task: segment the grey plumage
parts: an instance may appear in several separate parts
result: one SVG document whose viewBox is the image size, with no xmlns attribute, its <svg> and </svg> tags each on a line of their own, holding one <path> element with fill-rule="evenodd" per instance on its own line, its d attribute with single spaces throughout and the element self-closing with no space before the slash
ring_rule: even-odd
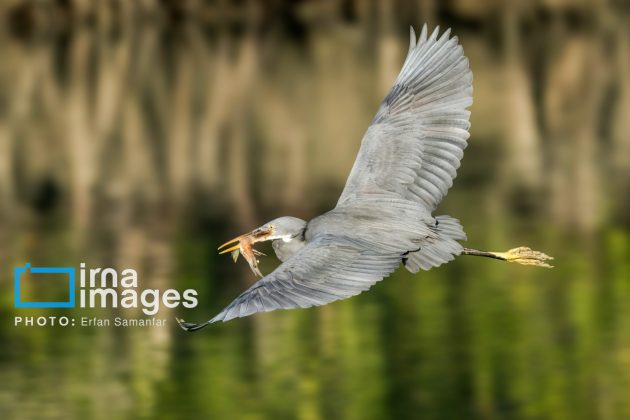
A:
<svg viewBox="0 0 630 420">
<path fill-rule="evenodd" d="M 357 295 L 390 274 L 402 263 L 412 272 L 437 266 L 451 260 L 464 250 L 458 241 L 466 239 L 463 229 L 457 220 L 448 216 L 433 217 L 431 214 L 451 186 L 467 143 L 470 113 L 465 109 L 472 104 L 472 72 L 456 37 L 449 38 L 450 29 L 438 37 L 437 27 L 430 36 L 425 24 L 417 40 L 412 28 L 409 51 L 401 71 L 364 136 L 358 155 L 336 207 L 301 227 L 281 228 L 269 223 L 275 229 L 269 237 L 282 264 L 243 293 L 219 314 L 204 324 L 191 324 L 178 320 L 184 329 L 195 330 L 211 323 L 278 309 L 302 308 L 320 305 Z"/>
<path fill-rule="evenodd" d="M 275 254 L 282 263 L 286 261 L 297 252 L 304 247 L 305 243 L 303 236 L 307 223 L 306 221 L 298 218 L 286 216 L 275 220 L 269 223 L 274 225 L 281 238 L 273 240 L 272 244 Z"/>
<path fill-rule="evenodd" d="M 472 104 L 472 72 L 456 37 L 449 38 L 449 29 L 438 39 L 438 27 L 427 39 L 427 28 L 425 24 L 416 45 L 414 32 L 412 28 L 410 49 L 402 69 L 393 86 L 378 110 L 377 114 L 363 139 L 359 153 L 345 187 L 338 202 L 338 206 L 349 204 L 357 196 L 381 193 L 418 202 L 428 213 L 432 212 L 451 186 L 469 137 L 469 111 L 465 109 Z"/>
<path fill-rule="evenodd" d="M 377 281 L 390 274 L 400 264 L 400 254 L 394 251 L 386 252 L 372 251 L 366 243 L 356 238 L 323 234 L 306 244 L 303 249 L 269 275 L 260 280 L 236 299 L 209 322 L 226 321 L 238 317 L 247 316 L 257 312 L 265 312 L 277 309 L 303 308 L 320 305 L 359 294 Z"/>
</svg>

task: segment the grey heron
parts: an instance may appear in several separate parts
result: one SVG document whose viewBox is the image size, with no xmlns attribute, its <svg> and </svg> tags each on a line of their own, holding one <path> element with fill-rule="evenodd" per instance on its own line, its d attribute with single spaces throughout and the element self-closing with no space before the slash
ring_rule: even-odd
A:
<svg viewBox="0 0 630 420">
<path fill-rule="evenodd" d="M 356 160 L 335 208 L 307 222 L 294 217 L 280 217 L 221 246 L 222 253 L 232 252 L 235 259 L 242 254 L 255 274 L 262 277 L 257 265 L 259 253 L 251 247 L 257 242 L 270 241 L 281 264 L 239 296 L 216 316 L 199 325 L 177 319 L 180 326 L 187 331 L 194 331 L 213 323 L 273 310 L 313 307 L 358 295 L 392 273 L 401 264 L 412 273 L 442 265 L 460 255 L 484 256 L 521 264 L 548 267 L 549 255 L 520 246 L 505 252 L 488 252 L 463 247 L 460 242 L 467 238 L 458 220 L 448 215 L 435 216 L 431 215 L 453 183 L 469 137 L 469 107 L 472 103 L 472 72 L 457 37 L 450 37 L 450 29 L 439 36 L 439 26 L 429 35 L 425 24 L 418 38 L 411 27 L 409 49 L 401 71 L 364 135 Z"/>
</svg>

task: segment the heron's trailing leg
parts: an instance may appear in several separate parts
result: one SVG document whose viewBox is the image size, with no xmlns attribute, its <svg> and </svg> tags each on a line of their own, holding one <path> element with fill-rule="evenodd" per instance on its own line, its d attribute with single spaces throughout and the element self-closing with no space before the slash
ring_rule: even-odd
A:
<svg viewBox="0 0 630 420">
<path fill-rule="evenodd" d="M 553 260 L 553 258 L 541 252 L 533 250 L 528 247 L 517 247 L 504 252 L 494 252 L 482 251 L 468 248 L 464 248 L 462 255 L 470 255 L 488 257 L 510 262 L 515 262 L 524 265 L 530 265 L 549 268 L 554 267 L 550 265 L 545 261 Z"/>
</svg>

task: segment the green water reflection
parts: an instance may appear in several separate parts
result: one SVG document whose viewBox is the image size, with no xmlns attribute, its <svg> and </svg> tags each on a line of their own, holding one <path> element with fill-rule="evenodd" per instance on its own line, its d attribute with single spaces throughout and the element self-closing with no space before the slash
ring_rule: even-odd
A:
<svg viewBox="0 0 630 420">
<path fill-rule="evenodd" d="M 610 231 L 598 238 L 596 250 L 589 242 L 552 237 L 540 243 L 558 252 L 557 267 L 549 272 L 463 258 L 447 266 L 415 277 L 401 270 L 363 296 L 318 309 L 265 314 L 215 327 L 196 335 L 184 334 L 171 323 L 168 328 L 14 328 L 5 321 L 2 329 L 3 349 L 2 411 L 12 418 L 80 418 L 206 416 L 213 418 L 475 418 L 623 418 L 630 414 L 627 395 L 630 384 L 630 258 L 630 238 L 626 233 Z M 232 278 L 214 275 L 206 252 L 189 252 L 190 248 L 207 249 L 207 239 L 188 231 L 177 262 L 175 286 L 198 288 L 202 299 L 197 311 L 189 311 L 200 317 L 217 312 L 238 290 L 226 283 Z M 468 233 L 473 238 L 483 230 L 473 227 Z M 89 315 L 114 315 L 89 311 Z"/>
</svg>

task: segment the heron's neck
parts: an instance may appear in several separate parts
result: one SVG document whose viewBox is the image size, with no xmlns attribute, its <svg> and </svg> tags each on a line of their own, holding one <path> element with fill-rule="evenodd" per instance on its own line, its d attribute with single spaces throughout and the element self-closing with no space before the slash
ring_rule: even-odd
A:
<svg viewBox="0 0 630 420">
<path fill-rule="evenodd" d="M 305 243 L 304 240 L 303 235 L 299 235 L 295 237 L 283 237 L 279 239 L 274 240 L 272 243 L 273 248 L 277 257 L 283 262 L 288 259 L 303 247 Z"/>
</svg>

